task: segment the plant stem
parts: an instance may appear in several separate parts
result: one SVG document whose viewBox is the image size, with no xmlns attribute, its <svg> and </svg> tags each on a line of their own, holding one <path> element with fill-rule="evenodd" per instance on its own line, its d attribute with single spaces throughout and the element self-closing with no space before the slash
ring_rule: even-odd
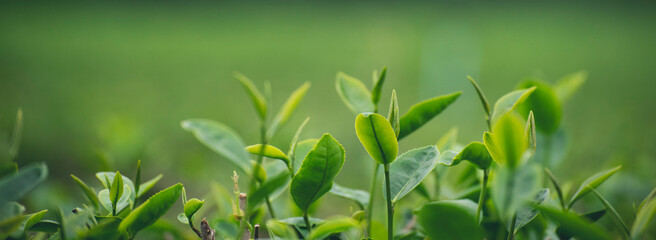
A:
<svg viewBox="0 0 656 240">
<path fill-rule="evenodd" d="M 276 218 L 275 215 L 269 196 L 266 196 L 265 200 L 266 202 L 267 207 L 269 210 L 270 215 L 272 219 L 275 219 Z"/>
<path fill-rule="evenodd" d="M 308 230 L 308 236 L 311 231 L 311 224 L 308 217 L 307 213 L 307 209 L 305 212 L 304 210 L 303 218 L 305 223 Z"/>
<path fill-rule="evenodd" d="M 515 226 L 517 217 L 516 213 L 514 214 L 513 214 L 511 223 L 510 228 L 508 235 L 508 240 L 514 240 L 515 234 L 514 235 L 515 230 Z"/>
<path fill-rule="evenodd" d="M 389 164 L 385 164 L 384 167 L 386 190 L 387 203 L 388 231 L 388 240 L 393 240 L 393 217 L 394 219 L 393 212 L 393 208 L 391 196 L 390 183 L 391 182 L 389 172 Z"/>
<path fill-rule="evenodd" d="M 365 233 L 365 237 L 369 237 L 371 230 L 373 211 L 374 200 L 377 178 L 377 176 L 380 165 L 374 161 L 375 166 L 372 180 L 371 185 L 370 192 L 369 201 L 366 212 L 367 222 L 366 220 L 367 225 Z"/>
<path fill-rule="evenodd" d="M 482 221 L 481 214 L 485 201 L 486 193 L 486 187 L 489 175 L 489 170 L 484 170 L 484 174 L 483 179 L 481 183 L 481 189 L 478 202 L 478 205 L 476 213 L 476 221 L 479 225 Z"/>
</svg>

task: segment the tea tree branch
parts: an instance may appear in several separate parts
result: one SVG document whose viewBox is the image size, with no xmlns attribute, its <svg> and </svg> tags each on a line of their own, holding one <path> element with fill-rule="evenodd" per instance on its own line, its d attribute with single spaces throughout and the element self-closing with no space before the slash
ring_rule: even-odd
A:
<svg viewBox="0 0 656 240">
<path fill-rule="evenodd" d="M 303 214 L 303 218 L 305 223 L 308 230 L 308 236 L 311 232 L 311 224 L 308 217 L 307 210 L 305 210 Z"/>
<path fill-rule="evenodd" d="M 384 166 L 385 182 L 387 206 L 388 228 L 388 240 L 392 240 L 393 238 L 393 208 L 391 196 L 391 192 L 390 185 L 391 183 L 389 171 L 389 164 L 385 164 Z"/>
<path fill-rule="evenodd" d="M 476 221 L 479 225 L 480 224 L 482 219 L 481 216 L 482 209 L 485 202 L 486 192 L 486 187 L 489 175 L 489 170 L 485 169 L 484 172 L 483 179 L 481 183 L 481 189 L 479 197 L 477 209 L 476 214 Z"/>
</svg>

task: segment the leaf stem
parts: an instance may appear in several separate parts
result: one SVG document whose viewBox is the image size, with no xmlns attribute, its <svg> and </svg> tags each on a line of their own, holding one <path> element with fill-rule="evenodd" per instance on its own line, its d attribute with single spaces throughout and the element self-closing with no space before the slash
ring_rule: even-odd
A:
<svg viewBox="0 0 656 240">
<path fill-rule="evenodd" d="M 515 234 L 514 235 L 515 230 L 515 226 L 517 218 L 516 212 L 515 214 L 513 214 L 511 223 L 510 228 L 508 235 L 508 240 L 514 240 Z"/>
<path fill-rule="evenodd" d="M 276 218 L 275 215 L 269 196 L 266 196 L 265 199 L 267 207 L 269 210 L 270 215 L 272 219 L 275 219 Z"/>
<path fill-rule="evenodd" d="M 561 207 L 563 211 L 567 211 L 568 209 L 566 208 L 564 199 L 563 194 L 559 185 L 551 171 L 550 171 L 548 167 L 545 167 L 544 169 L 552 183 L 553 184 L 558 196 Z"/>
<path fill-rule="evenodd" d="M 311 230 L 311 224 L 308 217 L 307 213 L 307 209 L 305 212 L 304 210 L 303 218 L 305 223 L 308 230 L 308 235 L 310 234 Z"/>
<path fill-rule="evenodd" d="M 393 240 L 393 223 L 393 217 L 394 219 L 393 212 L 394 212 L 392 203 L 390 185 L 391 180 L 390 177 L 389 170 L 390 172 L 389 165 L 390 164 L 385 164 L 384 167 L 386 190 L 387 209 L 388 225 L 388 240 Z"/>
<path fill-rule="evenodd" d="M 367 225 L 365 234 L 365 238 L 370 236 L 372 221 L 374 200 L 378 171 L 381 165 L 374 161 L 375 166 L 372 180 L 371 185 L 370 192 L 369 201 L 366 212 L 367 222 L 366 220 Z"/>
<path fill-rule="evenodd" d="M 476 214 L 476 221 L 479 225 L 482 221 L 481 214 L 485 201 L 486 193 L 486 187 L 489 175 L 489 170 L 485 169 L 487 170 L 484 170 L 484 174 L 483 179 L 481 183 L 481 189 L 479 197 L 477 209 Z"/>
</svg>

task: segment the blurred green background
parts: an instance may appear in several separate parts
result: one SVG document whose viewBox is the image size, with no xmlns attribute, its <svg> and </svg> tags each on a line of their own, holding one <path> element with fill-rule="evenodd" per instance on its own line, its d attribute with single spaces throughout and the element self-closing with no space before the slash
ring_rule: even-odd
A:
<svg viewBox="0 0 656 240">
<path fill-rule="evenodd" d="M 18 162 L 20 166 L 45 160 L 50 169 L 49 183 L 31 195 L 30 205 L 36 207 L 72 206 L 81 204 L 82 194 L 73 186 L 68 174 L 76 174 L 91 183 L 95 171 L 118 170 L 132 176 L 137 159 L 142 159 L 146 178 L 164 172 L 160 187 L 183 181 L 191 195 L 205 192 L 211 180 L 229 186 L 233 166 L 203 146 L 179 126 L 180 121 L 189 118 L 211 118 L 225 123 L 240 133 L 249 145 L 259 140 L 256 115 L 247 96 L 232 75 L 234 71 L 242 72 L 261 86 L 265 79 L 273 84 L 274 108 L 278 109 L 290 92 L 305 81 L 313 82 L 311 89 L 290 123 L 272 142 L 285 150 L 296 128 L 307 115 L 312 118 L 302 138 L 317 137 L 329 131 L 343 144 L 347 152 L 347 161 L 336 181 L 346 186 L 367 189 L 371 165 L 354 132 L 354 116 L 343 104 L 335 91 L 334 80 L 337 71 L 344 71 L 369 83 L 372 70 L 387 66 L 389 70 L 382 100 L 388 99 L 392 89 L 397 90 L 402 113 L 419 100 L 460 90 L 464 94 L 445 112 L 402 143 L 402 150 L 433 143 L 452 126 L 460 128 L 460 142 L 479 141 L 485 128 L 484 116 L 475 92 L 466 79 L 468 74 L 476 79 L 492 101 L 514 88 L 524 77 L 537 76 L 552 82 L 566 74 L 582 70 L 589 72 L 588 81 L 565 106 L 563 124 L 569 133 L 571 145 L 566 161 L 555 171 L 561 179 L 570 179 L 575 186 L 592 173 L 620 164 L 625 166 L 619 175 L 606 186 L 606 194 L 625 216 L 632 214 L 632 203 L 641 201 L 656 183 L 654 175 L 656 150 L 656 80 L 656 6 L 649 1 L 543 2 L 353 2 L 348 1 L 228 3 L 218 2 L 69 2 L 1 1 L 0 6 L 0 129 L 8 133 L 13 125 L 16 109 L 24 110 L 24 134 Z M 339 213 L 333 208 L 327 208 L 319 216 Z M 383 100 L 381 109 L 387 109 L 388 100 Z M 331 201 L 347 201 L 328 196 Z"/>
</svg>

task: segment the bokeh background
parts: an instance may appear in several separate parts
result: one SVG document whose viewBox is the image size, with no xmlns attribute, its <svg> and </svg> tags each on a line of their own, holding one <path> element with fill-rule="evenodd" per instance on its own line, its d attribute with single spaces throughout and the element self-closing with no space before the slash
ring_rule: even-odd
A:
<svg viewBox="0 0 656 240">
<path fill-rule="evenodd" d="M 339 99 L 334 86 L 336 72 L 344 71 L 369 83 L 372 70 L 388 66 L 388 73 L 381 108 L 386 110 L 391 90 L 397 89 L 402 114 L 416 101 L 460 90 L 464 94 L 449 109 L 402 143 L 402 150 L 433 143 L 452 126 L 460 128 L 460 142 L 479 141 L 486 127 L 483 113 L 474 90 L 466 79 L 468 74 L 476 79 L 492 101 L 514 88 L 523 78 L 536 76 L 552 82 L 569 73 L 586 70 L 589 79 L 565 106 L 563 124 L 569 134 L 571 144 L 565 162 L 554 170 L 561 179 L 568 179 L 575 186 L 594 172 L 622 164 L 624 169 L 605 186 L 605 193 L 627 219 L 633 219 L 633 203 L 641 201 L 656 184 L 656 93 L 656 5 L 651 1 L 610 1 L 576 2 L 571 1 L 369 2 L 354 1 L 229 3 L 208 1 L 195 3 L 168 1 L 117 2 L 1 1 L 0 6 L 0 126 L 4 142 L 13 126 L 17 108 L 24 110 L 24 134 L 18 162 L 20 166 L 35 162 L 46 162 L 50 169 L 49 182 L 32 194 L 28 205 L 35 208 L 72 207 L 81 203 L 82 195 L 71 182 L 70 173 L 92 182 L 95 171 L 118 170 L 132 176 L 137 160 L 141 158 L 146 177 L 165 173 L 159 188 L 182 181 L 190 194 L 202 195 L 213 180 L 229 187 L 232 166 L 180 127 L 180 121 L 189 118 L 211 118 L 232 126 L 250 145 L 258 141 L 257 117 L 248 98 L 232 75 L 234 71 L 243 72 L 261 87 L 265 79 L 273 84 L 274 108 L 280 107 L 290 92 L 307 80 L 313 84 L 293 119 L 272 142 L 285 150 L 296 128 L 306 116 L 312 117 L 302 138 L 317 137 L 329 131 L 343 144 L 347 152 L 347 161 L 336 182 L 350 187 L 368 189 L 371 164 L 354 133 L 354 116 Z M 344 206 L 325 207 L 318 215 L 326 216 L 341 212 Z M 329 196 L 331 202 L 349 202 Z"/>
</svg>

